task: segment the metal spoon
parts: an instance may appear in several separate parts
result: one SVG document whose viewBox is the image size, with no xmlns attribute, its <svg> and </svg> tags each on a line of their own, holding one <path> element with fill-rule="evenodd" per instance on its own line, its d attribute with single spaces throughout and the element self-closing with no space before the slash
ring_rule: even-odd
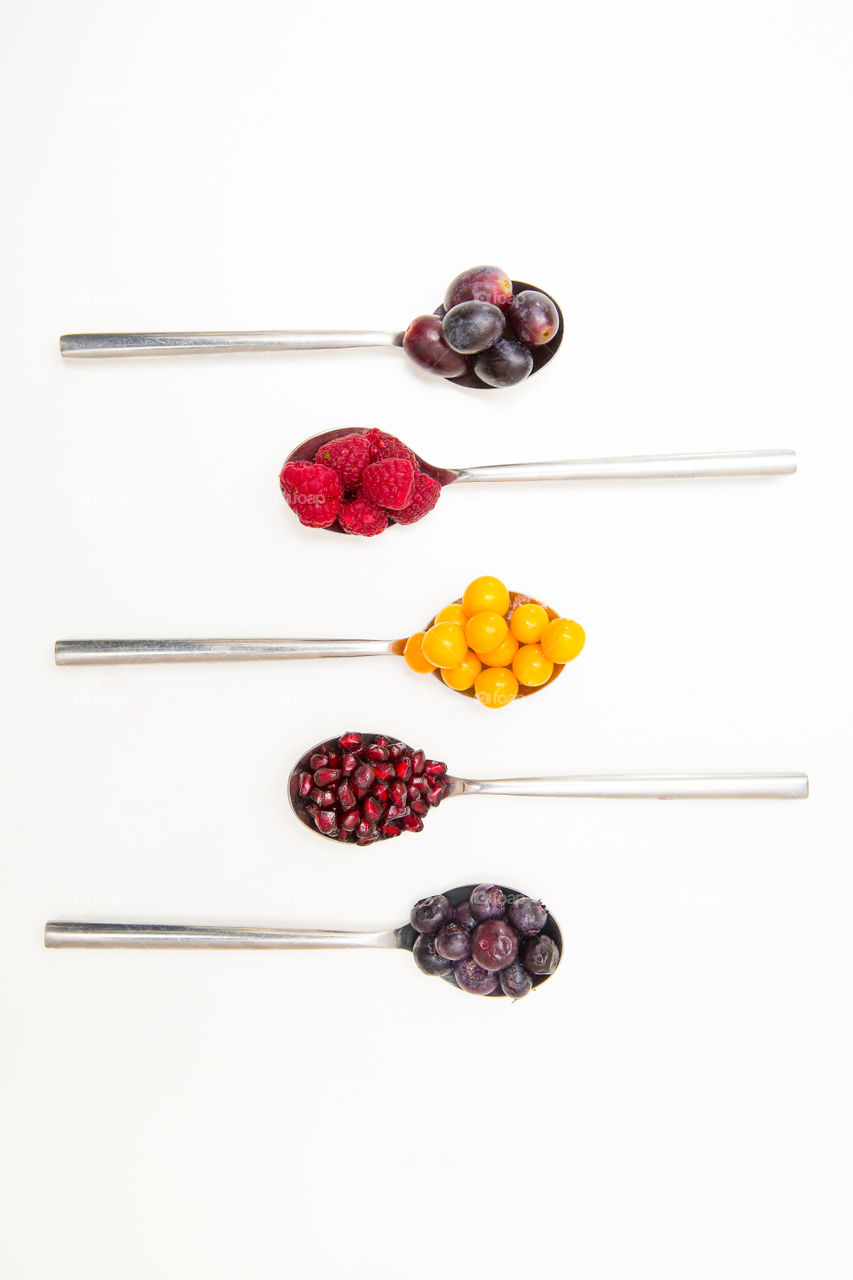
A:
<svg viewBox="0 0 853 1280">
<path fill-rule="evenodd" d="M 458 483 L 474 483 L 520 481 L 565 481 L 768 476 L 794 474 L 797 469 L 797 452 L 787 449 L 694 454 L 652 455 L 576 460 L 517 463 L 458 468 L 440 468 L 415 454 L 420 470 L 431 476 L 443 487 Z M 311 437 L 300 444 L 288 456 L 284 464 L 297 461 L 312 461 L 319 449 L 333 440 L 347 435 L 366 434 L 369 428 L 337 428 Z M 345 533 L 336 522 L 323 532 Z"/>
<path fill-rule="evenodd" d="M 301 756 L 290 772 L 287 790 L 291 808 L 302 823 L 326 839 L 365 846 L 410 830 L 419 831 L 432 808 L 448 798 L 473 795 L 627 799 L 806 799 L 810 789 L 806 773 L 736 773 L 659 775 L 637 774 L 604 774 L 483 780 L 465 779 L 448 774 L 445 766 L 388 734 L 359 733 L 321 741 Z M 363 839 L 355 827 L 355 818 L 365 818 Z M 348 814 L 354 827 L 345 835 L 342 823 Z M 361 770 L 365 786 L 355 792 Z M 386 817 L 393 827 L 387 834 L 383 829 Z M 365 801 L 372 805 L 373 813 L 364 812 Z M 336 823 L 328 831 L 322 828 L 334 818 Z M 352 756 L 347 767 L 344 756 Z"/>
<path fill-rule="evenodd" d="M 329 639 L 184 639 L 162 640 L 60 640 L 55 643 L 55 665 L 105 665 L 173 662 L 321 658 L 403 656 L 407 638 L 397 640 Z M 553 674 L 545 684 L 537 687 L 519 686 L 517 698 L 540 692 L 551 684 L 564 671 L 564 665 L 554 664 Z M 444 690 L 471 698 L 475 696 L 472 689 L 462 691 L 450 690 L 436 670 L 435 674 Z M 510 592 L 512 603 L 541 602 L 520 593 Z M 547 605 L 543 605 L 552 619 L 560 616 Z M 432 625 L 433 618 L 424 629 Z"/>
<path fill-rule="evenodd" d="M 409 923 L 387 930 L 375 932 L 332 930 L 221 926 L 192 926 L 153 924 L 120 924 L 52 921 L 45 924 L 44 945 L 48 948 L 196 949 L 281 949 L 286 950 L 384 948 L 412 952 L 418 935 Z M 561 954 L 563 949 L 562 933 L 556 920 L 550 915 L 542 932 L 553 940 Z M 466 900 L 476 886 L 472 884 L 445 891 L 445 895 L 454 907 Z M 542 985 L 550 975 L 531 975 L 534 986 Z M 501 886 L 506 896 L 522 896 L 518 891 Z M 459 990 L 451 971 L 444 979 Z M 499 986 L 493 995 L 503 997 Z"/>
<path fill-rule="evenodd" d="M 405 331 L 221 331 L 65 334 L 60 337 L 60 354 L 66 358 L 86 358 L 245 353 L 250 352 L 295 351 L 376 347 L 402 348 Z M 561 318 L 557 333 L 549 343 L 531 348 L 533 363 L 531 377 L 551 360 L 561 345 L 564 331 L 563 315 L 556 301 L 552 298 Z M 483 390 L 492 390 L 471 371 L 448 381 L 454 385 Z M 513 293 L 534 290 L 546 293 L 537 286 L 513 280 Z M 434 314 L 444 315 L 444 308 L 440 305 Z"/>
</svg>

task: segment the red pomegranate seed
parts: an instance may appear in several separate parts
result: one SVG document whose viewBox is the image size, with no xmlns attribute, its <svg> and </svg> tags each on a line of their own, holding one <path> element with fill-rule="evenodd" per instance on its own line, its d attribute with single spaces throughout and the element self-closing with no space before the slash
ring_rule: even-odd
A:
<svg viewBox="0 0 853 1280">
<path fill-rule="evenodd" d="M 353 783 L 358 787 L 366 791 L 371 787 L 375 779 L 375 771 L 370 765 L 362 763 L 352 776 Z"/>
<path fill-rule="evenodd" d="M 363 839 L 373 833 L 374 829 L 374 824 L 368 820 L 362 818 L 355 828 L 356 835 L 359 839 Z"/>
<path fill-rule="evenodd" d="M 389 755 L 391 760 L 396 761 L 405 753 L 406 749 L 405 744 L 397 742 L 399 743 L 392 744 L 389 749 Z"/>
<path fill-rule="evenodd" d="M 383 805 L 388 801 L 389 789 L 386 783 L 377 780 L 372 787 L 372 795 Z"/>
<path fill-rule="evenodd" d="M 413 801 L 410 807 L 411 813 L 420 817 L 424 817 L 428 812 L 428 805 L 422 800 L 418 799 L 418 800 Z"/>
<path fill-rule="evenodd" d="M 409 810 L 407 806 L 399 806 L 393 803 L 388 809 L 386 816 L 390 821 L 399 818 L 404 817 L 409 814 Z"/>
<path fill-rule="evenodd" d="M 428 779 L 422 775 L 411 778 L 408 789 L 410 796 L 413 790 L 417 794 L 425 793 L 428 791 L 430 784 Z"/>
<path fill-rule="evenodd" d="M 342 772 L 338 769 L 329 767 L 324 767 L 315 771 L 314 776 L 314 781 L 317 786 L 321 788 L 325 788 L 339 780 Z"/>
<path fill-rule="evenodd" d="M 407 789 L 403 782 L 399 780 L 395 780 L 391 785 L 389 790 L 392 801 L 395 805 L 401 806 L 405 805 L 407 798 Z"/>
<path fill-rule="evenodd" d="M 390 758 L 386 747 L 375 744 L 368 747 L 364 753 L 367 759 L 372 762 L 379 761 L 386 761 Z"/>
<path fill-rule="evenodd" d="M 397 761 L 395 773 L 398 778 L 406 783 L 412 776 L 412 763 L 411 758 L 407 756 L 403 756 Z"/>
<path fill-rule="evenodd" d="M 315 753 L 310 757 L 309 764 L 310 770 L 313 772 L 328 765 L 328 755 L 321 753 Z"/>
<path fill-rule="evenodd" d="M 331 835 L 337 828 L 337 822 L 334 813 L 326 811 L 321 811 L 316 814 L 314 818 L 315 824 L 320 832 L 325 835 Z"/>
<path fill-rule="evenodd" d="M 342 810 L 346 812 L 353 809 L 356 805 L 357 801 L 355 793 L 349 783 L 345 780 L 338 785 L 337 792 L 338 802 Z"/>
<path fill-rule="evenodd" d="M 361 820 L 358 810 L 354 809 L 347 813 L 340 823 L 341 828 L 348 832 L 354 830 Z"/>
<path fill-rule="evenodd" d="M 402 824 L 405 830 L 409 832 L 419 832 L 423 830 L 423 823 L 420 817 L 412 815 L 403 818 Z"/>
<path fill-rule="evenodd" d="M 305 798 L 308 796 L 313 788 L 313 780 L 311 774 L 305 771 L 299 773 L 298 784 L 298 793 L 300 797 Z"/>
<path fill-rule="evenodd" d="M 379 746 L 384 748 L 388 746 L 388 738 L 380 735 L 375 738 L 375 745 Z"/>
<path fill-rule="evenodd" d="M 344 776 L 348 776 L 353 773 L 358 766 L 359 762 L 357 756 L 352 753 L 347 753 L 343 756 L 341 765 Z"/>
<path fill-rule="evenodd" d="M 362 808 L 362 816 L 372 823 L 376 822 L 382 814 L 383 806 L 372 796 L 368 796 L 364 801 Z"/>
<path fill-rule="evenodd" d="M 402 831 L 402 827 L 393 822 L 387 822 L 382 829 L 382 834 L 384 838 L 392 838 L 400 835 Z"/>
<path fill-rule="evenodd" d="M 394 766 L 388 762 L 377 762 L 374 766 L 376 777 L 383 781 L 387 781 L 394 777 Z"/>
<path fill-rule="evenodd" d="M 353 732 L 343 734 L 338 741 L 341 748 L 348 750 L 358 747 L 362 745 L 362 734 Z"/>
<path fill-rule="evenodd" d="M 413 752 L 412 759 L 412 764 L 413 772 L 416 776 L 422 774 L 425 763 L 425 753 L 420 750 Z"/>
<path fill-rule="evenodd" d="M 433 760 L 426 760 L 424 766 L 424 773 L 431 778 L 435 778 L 442 776 L 446 773 L 446 765 L 441 762 Z"/>
<path fill-rule="evenodd" d="M 429 789 L 427 793 L 427 797 L 428 801 L 431 806 L 437 806 L 443 797 L 444 791 L 444 787 L 443 783 L 437 783 Z"/>
</svg>

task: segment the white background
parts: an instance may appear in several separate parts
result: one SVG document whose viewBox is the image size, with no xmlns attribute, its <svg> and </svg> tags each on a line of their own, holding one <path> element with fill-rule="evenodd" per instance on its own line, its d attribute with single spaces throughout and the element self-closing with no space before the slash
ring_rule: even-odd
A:
<svg viewBox="0 0 853 1280">
<path fill-rule="evenodd" d="M 604 1278 L 850 1277 L 851 1156 L 850 581 L 851 17 L 843 2 L 511 6 L 52 2 L 5 7 L 2 41 L 4 583 L 2 876 L 3 1272 L 12 1276 L 229 1276 L 283 1268 L 314 1277 L 462 1274 L 471 1267 Z M 496 716 L 389 661 L 56 670 L 51 645 L 58 636 L 402 635 L 485 571 L 583 621 L 588 648 L 553 690 Z M 44 952 L 40 932 L 47 917 L 391 926 L 424 894 L 486 877 L 545 897 L 566 933 L 564 964 L 547 988 L 521 1004 L 461 997 L 391 952 L 313 954 Z M 599 770 L 808 769 L 813 785 L 807 804 L 478 801 L 447 803 L 421 835 L 362 853 L 321 843 L 290 817 L 283 782 L 296 755 L 323 736 L 351 728 L 388 729 L 470 777 Z M 280 501 L 276 472 L 304 436 L 339 424 L 381 425 L 444 465 L 648 452 L 796 447 L 800 474 L 772 481 L 457 488 L 423 524 L 366 542 L 303 532 Z M 563 304 L 567 330 L 560 358 L 527 386 L 486 396 L 428 378 L 394 351 L 62 364 L 59 332 L 104 329 L 318 327 L 398 328 L 439 301 L 449 276 L 480 260 L 547 287 Z"/>
</svg>

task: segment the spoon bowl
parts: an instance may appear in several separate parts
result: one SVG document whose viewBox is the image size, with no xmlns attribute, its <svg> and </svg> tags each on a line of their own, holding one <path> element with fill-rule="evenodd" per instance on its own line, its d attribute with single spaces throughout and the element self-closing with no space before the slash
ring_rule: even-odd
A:
<svg viewBox="0 0 853 1280">
<path fill-rule="evenodd" d="M 564 337 L 565 325 L 563 313 L 556 300 L 545 290 L 538 286 L 519 281 L 512 280 L 513 294 L 516 295 L 524 291 L 535 291 L 543 294 L 551 300 L 559 315 L 559 325 L 553 338 L 547 343 L 529 348 L 533 359 L 533 366 L 525 382 L 531 378 L 553 359 L 560 347 Z M 497 390 L 481 380 L 472 369 L 462 375 L 448 380 L 452 385 L 478 390 Z M 433 313 L 442 318 L 445 313 L 445 307 L 441 305 Z"/>
</svg>

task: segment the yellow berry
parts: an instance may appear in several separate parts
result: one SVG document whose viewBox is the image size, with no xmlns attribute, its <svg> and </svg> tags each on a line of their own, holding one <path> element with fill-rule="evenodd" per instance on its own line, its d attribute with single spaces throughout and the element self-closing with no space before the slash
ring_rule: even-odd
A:
<svg viewBox="0 0 853 1280">
<path fill-rule="evenodd" d="M 554 664 L 547 658 L 539 644 L 531 644 L 520 647 L 512 663 L 512 669 L 519 682 L 528 687 L 537 687 L 546 683 L 552 677 Z"/>
<path fill-rule="evenodd" d="M 549 615 L 543 606 L 533 603 L 520 605 L 511 615 L 510 626 L 512 633 L 520 643 L 525 644 L 538 642 L 549 620 Z"/>
<path fill-rule="evenodd" d="M 404 652 L 405 659 L 409 667 L 415 672 L 424 674 L 432 672 L 435 668 L 423 655 L 422 645 L 425 633 L 421 631 L 413 634 L 407 639 Z"/>
<path fill-rule="evenodd" d="M 451 688 L 458 691 L 464 691 L 472 687 L 481 670 L 481 664 L 477 656 L 470 651 L 459 665 L 442 671 L 441 673 L 443 681 Z"/>
<path fill-rule="evenodd" d="M 491 709 L 499 709 L 509 704 L 516 696 L 518 692 L 518 682 L 512 672 L 504 668 L 493 667 L 482 670 L 475 680 L 474 687 L 476 696 L 483 705 Z"/>
<path fill-rule="evenodd" d="M 584 647 L 585 635 L 583 628 L 577 622 L 563 618 L 549 622 L 542 633 L 541 648 L 546 657 L 556 664 L 564 664 L 575 658 Z"/>
<path fill-rule="evenodd" d="M 503 617 L 497 612 L 484 611 L 476 614 L 468 620 L 465 630 L 466 638 L 469 646 L 478 654 L 489 652 L 501 645 L 508 635 L 508 627 Z"/>
<path fill-rule="evenodd" d="M 464 592 L 463 605 L 466 612 L 469 616 L 485 611 L 492 611 L 502 615 L 506 614 L 510 606 L 510 600 L 509 593 L 505 585 L 497 578 L 490 576 L 483 576 L 472 581 Z"/>
<path fill-rule="evenodd" d="M 460 604 L 453 603 L 446 606 L 437 613 L 435 619 L 435 623 L 445 622 L 456 623 L 464 628 L 467 622 L 467 614 Z"/>
<path fill-rule="evenodd" d="M 487 653 L 482 653 L 478 655 L 484 666 L 491 667 L 509 667 L 519 647 L 518 642 L 512 634 L 508 633 L 503 642 L 494 650 Z"/>
<path fill-rule="evenodd" d="M 425 633 L 422 644 L 424 658 L 436 667 L 451 668 L 460 664 L 467 653 L 468 649 L 463 628 L 455 623 L 443 622 L 435 624 Z"/>
</svg>

